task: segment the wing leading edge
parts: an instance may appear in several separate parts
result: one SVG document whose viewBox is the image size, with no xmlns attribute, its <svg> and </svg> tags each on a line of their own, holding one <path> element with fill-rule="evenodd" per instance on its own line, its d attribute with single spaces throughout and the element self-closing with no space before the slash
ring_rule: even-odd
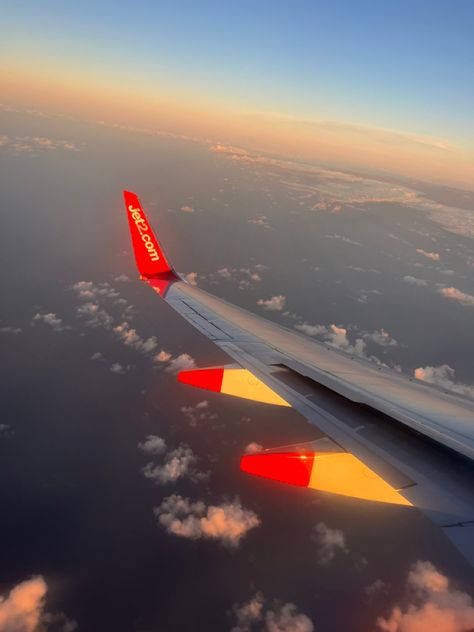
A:
<svg viewBox="0 0 474 632">
<path fill-rule="evenodd" d="M 222 376 L 216 380 L 216 367 L 212 368 L 212 390 L 271 403 L 284 403 L 293 407 L 325 434 L 339 457 L 328 459 L 324 449 L 313 452 L 308 487 L 370 500 L 384 500 L 360 490 L 370 472 L 372 489 L 384 489 L 386 502 L 393 502 L 396 494 L 404 501 L 397 504 L 415 505 L 441 527 L 467 559 L 474 565 L 474 492 L 472 488 L 474 449 L 474 404 L 465 398 L 454 395 L 343 353 L 250 313 L 185 282 L 172 268 L 152 230 L 137 196 L 124 191 L 125 201 L 136 261 L 141 277 L 192 325 L 221 348 L 238 364 L 236 373 L 228 375 L 227 383 L 233 387 L 222 390 Z M 243 457 L 243 469 L 262 476 L 284 481 L 284 477 L 262 473 L 274 458 L 264 461 L 266 450 L 258 461 Z M 246 394 L 239 394 L 239 384 L 244 378 L 243 369 L 253 378 L 253 387 L 245 386 Z M 206 389 L 201 376 L 185 376 L 180 380 Z M 296 453 L 287 446 L 286 452 L 280 449 L 268 451 L 286 455 L 293 468 L 295 462 L 287 455 Z M 344 471 L 359 489 L 341 482 Z M 259 391 L 266 394 L 263 399 L 249 394 Z M 316 463 L 325 469 L 317 473 Z M 359 473 L 359 464 L 367 468 Z"/>
</svg>

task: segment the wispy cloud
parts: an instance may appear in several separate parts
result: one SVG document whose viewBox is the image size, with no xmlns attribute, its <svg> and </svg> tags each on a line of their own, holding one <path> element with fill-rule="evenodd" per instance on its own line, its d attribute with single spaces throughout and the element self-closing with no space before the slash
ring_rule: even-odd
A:
<svg viewBox="0 0 474 632">
<path fill-rule="evenodd" d="M 82 148 L 76 144 L 66 140 L 61 140 L 44 137 L 20 136 L 10 137 L 4 135 L 0 137 L 0 146 L 15 153 L 36 154 L 60 150 L 65 151 L 78 151 Z"/>
<path fill-rule="evenodd" d="M 426 251 L 420 248 L 416 249 L 417 253 L 422 255 L 425 257 L 430 259 L 434 261 L 439 261 L 440 259 L 440 255 L 439 253 Z"/>
<path fill-rule="evenodd" d="M 180 408 L 180 411 L 186 416 L 189 421 L 189 426 L 195 427 L 208 422 L 217 418 L 217 414 L 212 412 L 209 408 L 209 403 L 207 400 L 203 400 L 192 406 L 184 406 Z"/>
<path fill-rule="evenodd" d="M 319 564 L 324 565 L 330 564 L 335 558 L 337 553 L 348 553 L 348 549 L 346 543 L 345 535 L 342 530 L 330 528 L 324 522 L 320 522 L 315 526 L 312 538 L 317 545 L 317 559 Z"/>
<path fill-rule="evenodd" d="M 416 286 L 421 287 L 427 286 L 427 281 L 423 279 L 421 279 L 408 275 L 407 275 L 403 277 L 403 281 L 408 284 Z"/>
<path fill-rule="evenodd" d="M 130 369 L 130 365 L 126 365 L 126 366 L 118 362 L 116 362 L 112 364 L 110 368 L 110 372 L 111 372 L 118 375 L 125 375 Z"/>
<path fill-rule="evenodd" d="M 32 320 L 32 325 L 39 323 L 49 326 L 54 331 L 58 333 L 62 332 L 70 327 L 64 325 L 63 320 L 54 313 L 53 312 L 43 313 L 37 312 Z"/>
<path fill-rule="evenodd" d="M 18 327 L 8 326 L 2 326 L 4 327 L 0 327 L 0 333 L 4 334 L 13 335 L 18 335 L 22 333 L 22 329 Z"/>
</svg>

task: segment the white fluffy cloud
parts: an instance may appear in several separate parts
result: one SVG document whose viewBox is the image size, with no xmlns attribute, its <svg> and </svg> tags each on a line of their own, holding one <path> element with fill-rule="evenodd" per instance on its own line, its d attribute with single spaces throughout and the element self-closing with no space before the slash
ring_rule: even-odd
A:
<svg viewBox="0 0 474 632">
<path fill-rule="evenodd" d="M 123 341 L 125 345 L 129 346 L 144 354 L 151 353 L 157 348 L 158 344 L 156 337 L 152 336 L 146 339 L 142 339 L 137 333 L 136 329 L 130 328 L 130 325 L 126 322 L 125 322 L 113 328 L 114 333 Z"/>
<path fill-rule="evenodd" d="M 79 306 L 76 311 L 77 316 L 85 321 L 85 324 L 90 327 L 102 327 L 108 329 L 112 326 L 113 320 L 109 313 L 103 309 L 101 309 L 98 303 L 94 303 L 89 301 Z"/>
<path fill-rule="evenodd" d="M 243 508 L 238 497 L 232 502 L 224 502 L 219 505 L 207 505 L 202 501 L 193 502 L 178 495 L 171 495 L 163 500 L 160 506 L 154 508 L 154 513 L 160 523 L 168 533 L 193 540 L 204 539 L 215 540 L 233 548 L 237 547 L 248 532 L 262 523 L 256 513 L 251 510 Z"/>
<path fill-rule="evenodd" d="M 63 324 L 63 320 L 54 313 L 50 312 L 48 313 L 36 313 L 32 320 L 32 324 L 34 325 L 39 322 L 49 326 L 56 332 L 60 332 L 64 331 L 67 327 Z"/>
<path fill-rule="evenodd" d="M 195 209 L 192 206 L 188 205 L 183 205 L 180 209 L 182 212 L 187 213 L 193 213 Z"/>
<path fill-rule="evenodd" d="M 258 217 L 249 219 L 247 221 L 248 223 L 264 227 L 265 228 L 270 228 L 270 223 L 269 225 L 268 217 L 264 215 L 259 215 Z"/>
<path fill-rule="evenodd" d="M 261 452 L 263 450 L 263 446 L 260 444 L 255 442 L 251 442 L 244 447 L 244 452 L 248 454 L 253 454 Z"/>
<path fill-rule="evenodd" d="M 209 408 L 209 403 L 207 400 L 203 400 L 192 406 L 184 406 L 180 408 L 181 412 L 188 418 L 190 426 L 195 427 L 217 418 L 217 414 L 210 411 Z"/>
<path fill-rule="evenodd" d="M 111 365 L 110 370 L 111 372 L 116 374 L 123 375 L 127 373 L 130 369 L 129 365 L 125 366 L 120 363 L 116 362 Z"/>
<path fill-rule="evenodd" d="M 454 300 L 465 306 L 474 306 L 474 296 L 463 292 L 456 288 L 452 287 L 445 288 L 440 288 L 439 292 L 445 297 L 449 299 Z"/>
<path fill-rule="evenodd" d="M 276 295 L 267 300 L 261 299 L 257 300 L 257 304 L 267 310 L 272 311 L 282 311 L 285 305 L 286 297 L 282 295 Z"/>
<path fill-rule="evenodd" d="M 202 481 L 208 477 L 208 474 L 201 472 L 196 468 L 197 460 L 196 456 L 189 446 L 181 443 L 177 448 L 165 454 L 163 464 L 157 464 L 153 462 L 148 463 L 142 470 L 143 475 L 154 482 L 158 485 L 165 485 L 170 483 L 174 483 L 179 479 L 186 478 L 194 482 Z"/>
<path fill-rule="evenodd" d="M 469 397 L 474 398 L 474 386 L 462 384 L 455 381 L 455 370 L 447 364 L 444 364 L 436 367 L 431 366 L 419 367 L 414 370 L 414 374 L 415 378 L 441 387 L 447 390 Z"/>
<path fill-rule="evenodd" d="M 371 333 L 366 333 L 363 335 L 364 339 L 371 341 L 381 346 L 397 346 L 398 342 L 386 331 L 382 328 L 379 330 L 375 330 Z"/>
<path fill-rule="evenodd" d="M 309 336 L 316 336 L 326 334 L 329 330 L 323 325 L 312 325 L 306 322 L 293 326 L 298 330 Z"/>
<path fill-rule="evenodd" d="M 45 604 L 45 598 L 47 590 L 47 585 L 42 577 L 35 577 L 17 585 L 10 593 L 7 597 L 0 597 L 0 630 L 7 632 L 34 632 L 39 626 Z"/>
<path fill-rule="evenodd" d="M 166 450 L 166 443 L 164 439 L 156 435 L 150 435 L 146 437 L 145 441 L 139 443 L 138 448 L 145 454 L 154 456 L 163 454 Z"/>
<path fill-rule="evenodd" d="M 282 605 L 278 605 L 273 609 L 267 611 L 265 618 L 265 630 L 268 632 L 313 632 L 314 628 L 312 621 L 304 613 L 299 613 L 295 604 L 287 603 Z"/>
<path fill-rule="evenodd" d="M 44 579 L 39 576 L 22 582 L 11 590 L 8 596 L 0 596 L 0 631 L 5 632 L 47 632 L 51 623 L 57 632 L 73 632 L 77 627 L 75 622 L 68 620 L 62 613 L 52 614 L 44 612 L 47 589 L 47 585 Z"/>
<path fill-rule="evenodd" d="M 170 373 L 175 374 L 179 373 L 180 371 L 193 369 L 197 366 L 193 358 L 187 353 L 183 353 L 169 361 L 169 363 L 165 370 Z"/>
<path fill-rule="evenodd" d="M 403 277 L 403 281 L 408 284 L 411 285 L 418 286 L 420 287 L 427 286 L 427 281 L 423 279 L 421 279 L 408 275 L 407 275 Z"/>
<path fill-rule="evenodd" d="M 471 632 L 474 628 L 474 609 L 471 597 L 465 593 L 451 589 L 448 578 L 442 574 L 428 561 L 417 561 L 410 571 L 407 580 L 407 591 L 408 599 L 406 603 L 394 606 L 388 618 L 380 617 L 376 620 L 378 628 L 384 632 Z"/>
<path fill-rule="evenodd" d="M 346 545 L 345 536 L 342 530 L 329 528 L 324 522 L 320 522 L 316 526 L 312 535 L 312 539 L 317 543 L 317 559 L 319 564 L 324 565 L 330 564 L 334 559 L 337 552 L 349 553 Z"/>
<path fill-rule="evenodd" d="M 160 363 L 164 363 L 167 362 L 171 359 L 172 355 L 168 352 L 162 349 L 159 353 L 154 356 L 154 362 Z"/>
<path fill-rule="evenodd" d="M 259 624 L 259 629 L 263 632 L 313 632 L 314 628 L 312 621 L 304 614 L 299 612 L 296 605 L 291 603 L 282 603 L 275 601 L 267 607 L 264 597 L 261 593 L 256 593 L 249 601 L 242 604 L 235 604 L 233 607 L 233 613 L 237 623 L 232 627 L 231 632 L 249 632 L 253 629 L 255 624 Z"/>
<path fill-rule="evenodd" d="M 209 279 L 211 283 L 215 284 L 223 280 L 226 281 L 236 283 L 241 290 L 253 289 L 256 285 L 262 281 L 262 273 L 267 267 L 261 264 L 257 264 L 252 268 L 233 268 L 228 266 L 220 268 L 214 273 L 210 274 Z"/>
<path fill-rule="evenodd" d="M 347 336 L 347 329 L 341 326 L 341 327 L 331 324 L 329 333 L 326 336 L 326 341 L 333 346 L 346 352 L 361 357 L 366 357 L 365 350 L 366 344 L 362 338 L 357 338 L 352 346 Z"/>
</svg>

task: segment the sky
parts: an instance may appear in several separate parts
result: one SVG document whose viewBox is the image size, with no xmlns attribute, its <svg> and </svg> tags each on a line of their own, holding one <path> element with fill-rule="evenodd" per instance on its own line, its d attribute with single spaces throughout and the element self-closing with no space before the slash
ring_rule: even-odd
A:
<svg viewBox="0 0 474 632">
<path fill-rule="evenodd" d="M 244 451 L 317 440 L 320 430 L 294 411 L 193 389 L 175 379 L 179 369 L 223 365 L 231 360 L 137 278 L 121 191 L 136 191 L 174 267 L 190 283 L 302 335 L 473 401 L 474 225 L 472 83 L 472 2 L 249 3 L 13 2 L 2 9 L 0 127 L 0 344 L 3 356 L 0 365 L 0 632 L 209 632 L 470 632 L 474 627 L 473 569 L 434 524 L 416 510 L 310 492 L 244 474 L 238 467 Z"/>
<path fill-rule="evenodd" d="M 6 88 L 1 100 L 14 105 L 32 105 L 52 111 L 188 134 L 306 160 L 384 171 L 470 188 L 474 175 L 474 128 L 472 110 L 474 99 L 472 27 L 474 8 L 469 0 L 450 2 L 339 2 L 242 2 L 232 5 L 206 1 L 197 6 L 193 2 L 80 3 L 41 2 L 11 3 L 3 10 L 2 63 L 0 67 Z"/>
</svg>

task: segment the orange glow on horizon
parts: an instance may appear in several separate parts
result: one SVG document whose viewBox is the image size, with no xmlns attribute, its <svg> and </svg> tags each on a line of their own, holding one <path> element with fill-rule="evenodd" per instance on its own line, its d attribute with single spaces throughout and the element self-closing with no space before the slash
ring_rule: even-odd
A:
<svg viewBox="0 0 474 632">
<path fill-rule="evenodd" d="M 474 153 L 443 140 L 406 133 L 332 121 L 308 120 L 275 113 L 240 111 L 205 99 L 202 95 L 179 93 L 159 88 L 145 90 L 131 83 L 127 88 L 100 81 L 99 77 L 80 74 L 67 76 L 58 72 L 34 73 L 21 67 L 0 68 L 0 79 L 4 88 L 2 100 L 7 105 L 43 110 L 50 113 L 143 131 L 168 133 L 207 143 L 224 143 L 304 161 L 330 164 L 342 168 L 375 169 L 441 183 L 470 188 L 474 179 Z"/>
</svg>

